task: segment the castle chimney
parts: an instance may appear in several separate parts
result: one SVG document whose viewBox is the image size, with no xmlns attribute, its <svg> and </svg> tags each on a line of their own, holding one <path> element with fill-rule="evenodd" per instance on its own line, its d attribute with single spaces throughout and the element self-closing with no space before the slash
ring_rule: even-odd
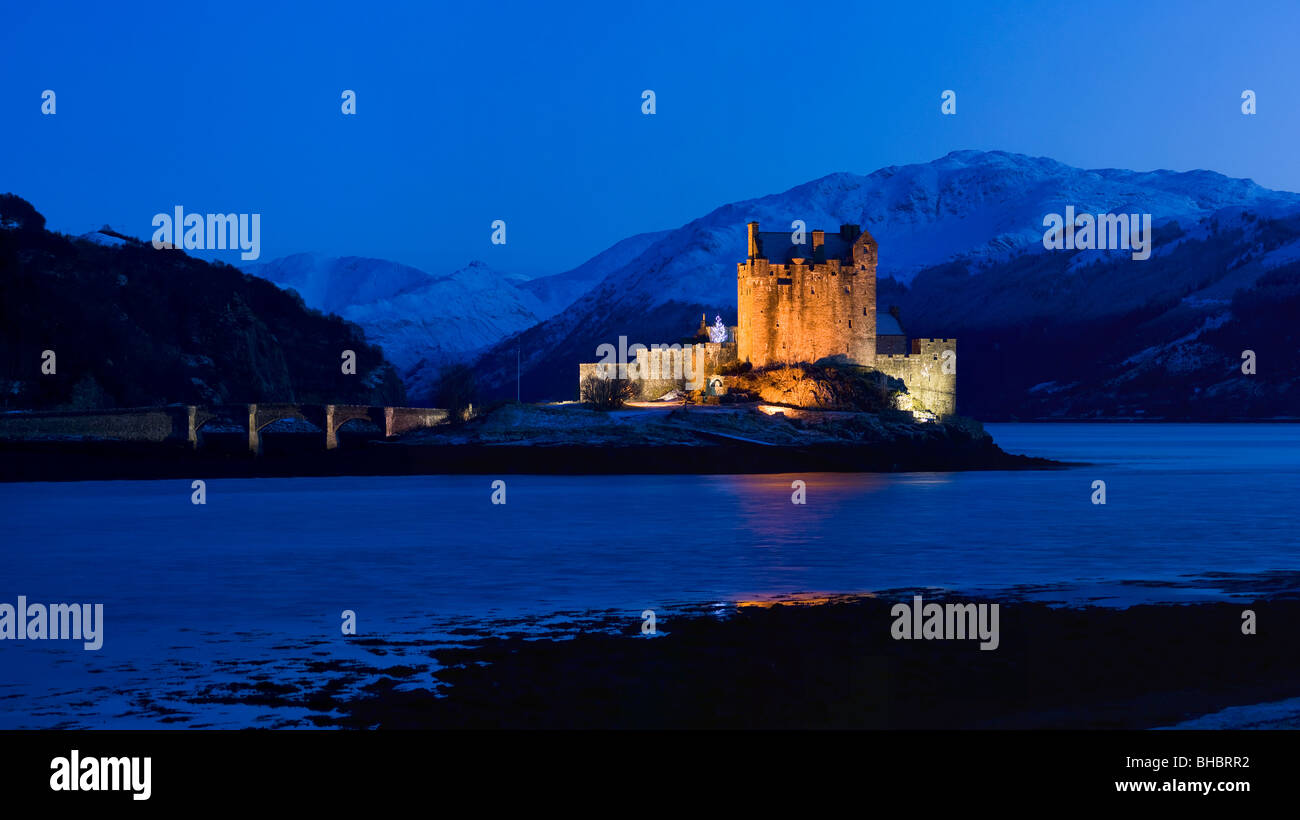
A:
<svg viewBox="0 0 1300 820">
<path fill-rule="evenodd" d="M 748 259 L 760 258 L 761 252 L 758 234 L 759 232 L 759 223 L 755 222 L 748 222 Z"/>
<path fill-rule="evenodd" d="M 812 248 L 815 254 L 817 249 L 824 245 L 825 234 L 824 230 L 814 230 L 812 233 Z"/>
</svg>

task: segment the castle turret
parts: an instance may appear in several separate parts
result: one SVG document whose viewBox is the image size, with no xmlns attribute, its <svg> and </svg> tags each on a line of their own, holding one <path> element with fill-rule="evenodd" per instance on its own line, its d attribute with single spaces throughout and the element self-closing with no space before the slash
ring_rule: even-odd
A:
<svg viewBox="0 0 1300 820">
<path fill-rule="evenodd" d="M 758 236 L 759 232 L 759 222 L 750 222 L 748 225 L 748 253 L 747 258 L 750 259 L 760 258 L 762 254 Z"/>
</svg>

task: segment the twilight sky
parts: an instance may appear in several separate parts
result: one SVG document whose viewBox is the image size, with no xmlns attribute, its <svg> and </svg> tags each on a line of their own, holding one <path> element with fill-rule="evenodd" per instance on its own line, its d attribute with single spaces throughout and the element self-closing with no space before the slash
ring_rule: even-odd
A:
<svg viewBox="0 0 1300 820">
<path fill-rule="evenodd" d="M 1300 55 L 1300 9 L 1295 4 L 1167 2 L 938 3 L 649 2 L 641 3 L 314 3 L 292 13 L 265 2 L 133 2 L 7 3 L 0 34 L 0 189 L 28 198 L 57 230 L 78 234 L 107 223 L 148 240 L 153 215 L 181 205 L 190 212 L 261 213 L 262 261 L 300 251 L 383 257 L 444 274 L 478 258 L 501 270 L 533 275 L 565 271 L 629 234 L 678 226 L 724 203 L 779 191 L 835 171 L 867 173 L 881 166 L 929 161 L 957 149 L 998 149 L 1051 157 L 1080 167 L 1210 169 L 1279 189 L 1300 190 Z M 944 89 L 957 91 L 957 116 L 939 113 Z M 357 115 L 340 113 L 342 90 L 357 91 Z M 1241 90 L 1256 91 L 1258 114 L 1241 114 Z M 507 222 L 507 245 L 491 245 L 491 222 Z M 57 92 L 56 115 L 40 113 L 45 88 Z M 641 113 L 645 88 L 657 96 L 654 116 Z M 238 264 L 238 252 L 202 254 Z"/>
</svg>

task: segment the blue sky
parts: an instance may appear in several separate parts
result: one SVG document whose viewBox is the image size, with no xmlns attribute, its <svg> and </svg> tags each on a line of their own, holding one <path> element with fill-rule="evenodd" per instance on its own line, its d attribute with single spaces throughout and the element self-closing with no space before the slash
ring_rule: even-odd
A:
<svg viewBox="0 0 1300 820">
<path fill-rule="evenodd" d="M 882 166 L 928 161 L 957 149 L 996 149 L 1048 156 L 1081 167 L 1209 169 L 1287 190 L 1300 190 L 1300 57 L 1295 56 L 1300 14 L 1295 4 L 1162 2 L 1138 3 L 739 3 L 313 3 L 291 11 L 271 3 L 179 2 L 6 4 L 0 29 L 0 188 L 30 199 L 56 230 L 79 233 L 106 223 L 147 240 L 152 216 L 181 204 L 189 212 L 262 213 L 262 260 L 305 250 L 393 259 L 444 274 L 478 258 L 502 270 L 536 275 L 566 270 L 632 233 L 676 227 L 726 202 L 777 192 L 837 170 L 866 173 Z M 957 91 L 957 116 L 940 115 L 940 93 Z M 340 113 L 342 90 L 357 91 L 357 116 Z M 1241 115 L 1241 91 L 1258 93 L 1258 114 Z M 491 245 L 491 222 L 507 221 L 507 245 Z M 41 91 L 57 92 L 57 114 L 41 115 Z M 656 114 L 640 112 L 645 88 L 656 92 Z M 215 254 L 235 264 L 237 252 Z"/>
</svg>

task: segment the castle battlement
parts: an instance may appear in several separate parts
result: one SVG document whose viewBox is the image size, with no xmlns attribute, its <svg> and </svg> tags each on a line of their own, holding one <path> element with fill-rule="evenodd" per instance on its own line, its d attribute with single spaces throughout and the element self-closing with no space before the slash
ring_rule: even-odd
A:
<svg viewBox="0 0 1300 820">
<path fill-rule="evenodd" d="M 941 355 L 946 350 L 956 350 L 957 340 L 953 338 L 935 338 L 933 339 L 911 339 L 911 350 L 913 355 L 932 354 L 936 356 Z"/>
<path fill-rule="evenodd" d="M 788 264 L 774 264 L 761 260 L 754 260 L 754 265 L 748 266 L 744 263 L 738 264 L 738 276 L 747 278 L 755 285 L 772 284 L 774 279 L 801 277 L 807 279 L 819 279 L 831 276 L 852 276 L 858 272 L 852 267 L 844 268 L 838 260 L 822 263 L 813 263 L 806 260 L 792 262 Z"/>
</svg>

